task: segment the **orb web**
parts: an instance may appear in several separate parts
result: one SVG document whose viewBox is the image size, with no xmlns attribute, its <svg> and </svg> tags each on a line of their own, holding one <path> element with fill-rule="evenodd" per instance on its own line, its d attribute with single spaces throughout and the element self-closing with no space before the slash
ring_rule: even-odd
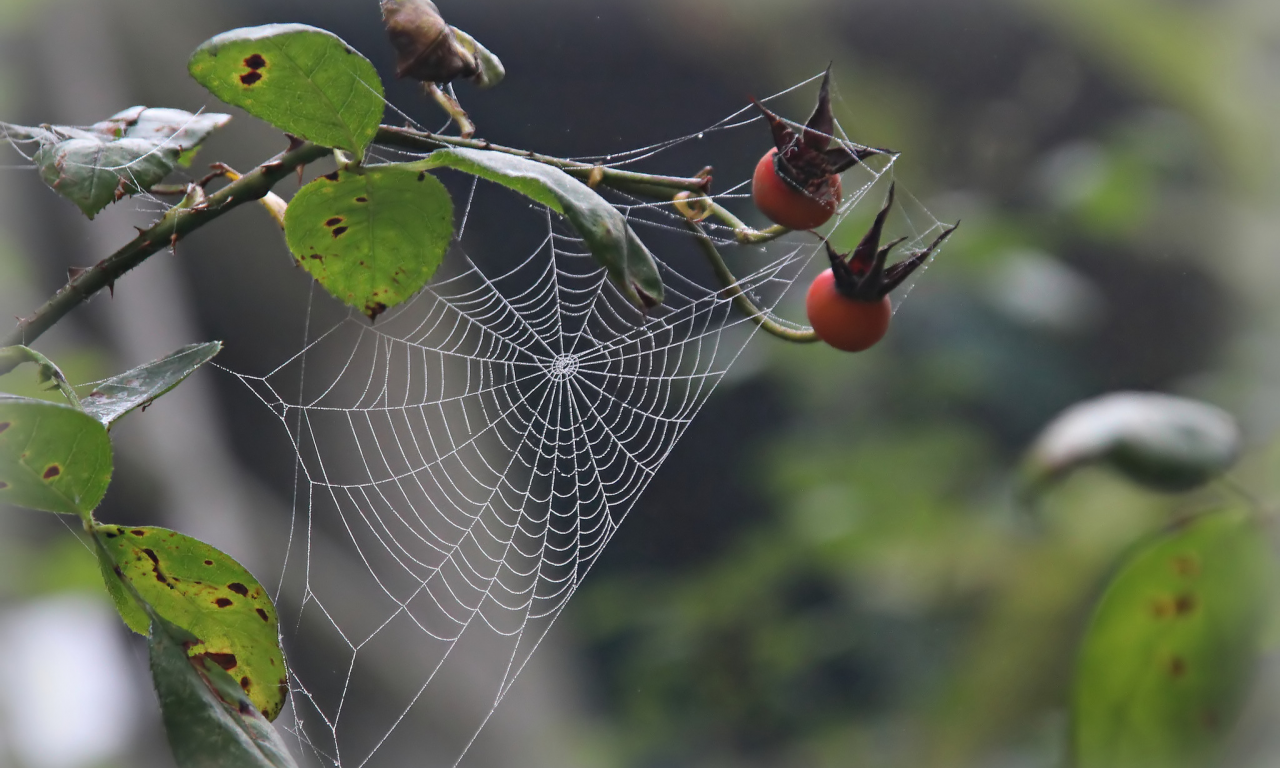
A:
<svg viewBox="0 0 1280 768">
<path fill-rule="evenodd" d="M 655 254 L 667 294 L 664 303 L 644 313 L 619 294 L 579 237 L 557 214 L 493 184 L 452 178 L 456 199 L 464 200 L 458 234 L 438 274 L 418 296 L 371 323 L 355 312 L 327 325 L 308 314 L 306 339 L 298 353 L 264 376 L 232 371 L 282 423 L 297 454 L 293 514 L 277 597 L 284 645 L 291 664 L 289 705 L 277 723 L 293 733 L 301 752 L 314 766 L 455 765 L 467 754 L 548 631 L 698 412 L 759 329 L 705 264 L 685 219 L 669 202 L 650 202 L 603 190 Z M 733 228 L 708 220 L 701 226 L 721 250 L 757 309 L 783 325 L 799 328 L 774 314 L 803 316 L 791 284 L 826 261 L 820 239 L 800 232 L 758 245 L 738 246 Z M 630 167 L 686 143 L 744 130 L 769 137 L 753 108 L 746 107 L 700 131 L 622 153 L 579 159 L 609 167 Z M 895 159 L 885 156 L 847 171 L 838 219 L 881 204 Z M 904 250 L 923 248 L 944 226 L 901 189 L 898 199 L 910 201 Z M 718 202 L 746 213 L 749 178 L 714 195 Z M 152 195 L 139 195 L 131 204 L 153 212 L 171 207 Z M 377 148 L 371 162 L 413 159 L 414 155 Z M 818 75 L 768 99 L 812 84 Z M 837 124 L 836 140 L 849 141 Z"/>
<path fill-rule="evenodd" d="M 285 648 L 321 642 L 345 652 L 346 668 L 319 682 L 300 669 L 292 676 L 292 728 L 319 765 L 399 764 L 408 759 L 446 766 L 460 761 L 698 411 L 758 329 L 703 265 L 684 218 L 668 204 L 611 196 L 655 254 L 668 294 L 662 305 L 643 313 L 619 294 L 579 237 L 554 213 L 485 182 L 469 182 L 459 235 L 441 271 L 421 294 L 374 325 L 354 314 L 316 333 L 296 356 L 264 377 L 237 374 L 280 417 L 297 451 L 296 526 L 281 588 L 281 604 L 297 618 Z M 795 234 L 761 246 L 735 246 L 732 229 L 706 221 L 706 232 L 723 247 L 743 290 L 763 312 L 773 313 L 796 278 L 822 249 L 817 237 Z M 589 162 L 622 167 L 724 130 L 761 130 L 755 115 L 745 109 L 698 133 Z M 847 173 L 841 217 L 854 210 L 892 167 L 892 158 Z M 345 708 L 361 688 L 376 688 L 377 707 Z M 921 247 L 941 226 L 930 216 L 910 245 Z M 729 205 L 746 196 L 745 181 L 715 196 Z M 419 728 L 435 728 L 425 761 Z"/>
</svg>

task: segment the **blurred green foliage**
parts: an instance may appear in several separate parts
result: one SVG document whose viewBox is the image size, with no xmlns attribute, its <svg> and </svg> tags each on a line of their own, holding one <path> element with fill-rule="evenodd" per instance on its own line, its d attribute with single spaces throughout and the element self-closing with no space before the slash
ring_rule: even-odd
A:
<svg viewBox="0 0 1280 768">
<path fill-rule="evenodd" d="M 1016 509 L 1009 491 L 1016 454 L 1056 411 L 1082 398 L 1119 387 L 1189 391 L 1237 408 L 1247 407 L 1260 361 L 1232 365 L 1230 316 L 1270 325 L 1275 310 L 1239 305 L 1238 278 L 1275 281 L 1275 263 L 1230 268 L 1241 234 L 1217 217 L 1229 200 L 1245 194 L 1251 206 L 1275 206 L 1277 170 L 1259 139 L 1280 122 L 1255 102 L 1262 92 L 1232 73 L 1262 51 L 1280 19 L 1254 2 L 1228 11 L 1224 3 L 1029 1 L 958 10 L 935 3 L 846 11 L 816 1 L 781 24 L 765 13 L 741 23 L 759 41 L 799 40 L 833 42 L 847 19 L 862 18 L 867 27 L 836 60 L 845 121 L 861 140 L 907 150 L 897 170 L 913 190 L 950 190 L 922 200 L 935 216 L 966 222 L 902 306 L 886 344 L 857 358 L 770 345 L 765 380 L 787 414 L 753 434 L 742 473 L 702 482 L 749 484 L 741 493 L 768 498 L 767 509 L 728 529 L 711 557 L 676 571 L 630 559 L 603 563 L 570 610 L 589 642 L 619 718 L 612 727 L 625 766 L 741 765 L 878 766 L 1060 765 L 1066 753 L 1068 685 L 1088 610 L 1123 552 L 1178 513 L 1216 502 L 1224 490 L 1168 498 L 1132 488 L 1099 470 L 1086 471 L 1052 494 L 1038 517 Z M 960 38 L 1023 34 L 1043 48 L 993 43 L 1003 78 L 958 84 L 933 76 L 949 61 L 962 68 Z M 653 551 L 675 544 L 680 532 L 662 533 L 678 515 L 642 503 L 620 535 L 654 536 Z M 859 238 L 876 206 L 868 205 L 834 233 L 833 244 L 846 248 Z M 746 394 L 721 393 L 743 417 L 758 407 Z M 1041 280 L 1051 288 L 1021 303 L 1008 300 Z M 1079 301 L 1055 314 L 1054 300 L 1070 295 Z M 1259 467 L 1241 474 L 1256 481 L 1273 474 Z M 961 25 L 960 17 L 990 22 L 993 29 Z M 886 19 L 917 28 L 886 32 Z"/>
</svg>

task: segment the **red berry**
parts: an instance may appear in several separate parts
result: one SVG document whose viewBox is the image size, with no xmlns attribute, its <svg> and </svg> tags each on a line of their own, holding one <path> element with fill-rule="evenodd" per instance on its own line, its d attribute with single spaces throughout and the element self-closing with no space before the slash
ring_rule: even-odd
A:
<svg viewBox="0 0 1280 768">
<path fill-rule="evenodd" d="M 857 352 L 865 350 L 876 344 L 886 334 L 892 314 L 891 305 L 887 295 L 868 301 L 849 298 L 838 290 L 832 269 L 827 269 L 815 278 L 808 291 L 806 298 L 806 308 L 810 324 L 819 338 L 834 348 L 849 352 Z"/>
<path fill-rule="evenodd" d="M 830 104 L 830 71 L 823 76 L 816 108 L 805 125 L 797 132 L 778 116 L 753 99 L 770 128 L 776 147 L 759 160 L 753 178 L 753 198 L 758 208 L 775 223 L 796 230 L 809 230 L 822 225 L 833 215 L 841 199 L 840 173 L 872 155 L 888 153 L 889 151 L 837 142 L 832 146 L 835 123 Z"/>
<path fill-rule="evenodd" d="M 761 158 L 755 169 L 752 186 L 753 199 L 758 209 L 774 222 L 792 230 L 809 230 L 822 225 L 833 215 L 840 201 L 841 193 L 840 177 L 834 174 L 827 177 L 827 194 L 820 197 L 805 192 L 778 174 L 775 161 L 778 150 L 774 147 Z"/>
</svg>

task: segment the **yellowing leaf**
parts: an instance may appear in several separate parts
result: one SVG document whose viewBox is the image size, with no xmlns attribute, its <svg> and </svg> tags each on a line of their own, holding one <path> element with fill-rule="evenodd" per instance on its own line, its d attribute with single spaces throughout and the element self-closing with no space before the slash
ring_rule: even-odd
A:
<svg viewBox="0 0 1280 768">
<path fill-rule="evenodd" d="M 270 597 L 260 583 L 235 560 L 204 542 L 163 528 L 143 527 L 97 526 L 94 532 L 112 562 L 101 562 L 107 584 L 124 620 L 135 631 L 146 634 L 150 623 L 145 611 L 120 584 L 113 583 L 116 578 L 127 581 L 158 615 L 195 635 L 201 641 L 188 649 L 192 656 L 203 655 L 223 668 L 238 682 L 245 694 L 268 719 L 274 719 L 282 707 L 287 693 L 287 675 L 278 637 L 278 617 Z"/>
<path fill-rule="evenodd" d="M 453 205 L 445 187 L 429 173 L 404 165 L 383 165 L 358 172 L 338 171 L 307 184 L 289 204 L 285 216 L 286 240 L 298 264 L 311 273 L 329 293 L 372 318 L 416 294 L 439 267 L 453 235 Z"/>
</svg>

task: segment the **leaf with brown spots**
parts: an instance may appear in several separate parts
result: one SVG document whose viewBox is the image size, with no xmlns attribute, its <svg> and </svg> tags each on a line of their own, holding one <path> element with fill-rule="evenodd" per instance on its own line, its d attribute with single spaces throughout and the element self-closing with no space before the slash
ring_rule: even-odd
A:
<svg viewBox="0 0 1280 768">
<path fill-rule="evenodd" d="M 1205 515 L 1164 532 L 1133 551 L 1111 581 L 1094 612 L 1080 652 L 1074 683 L 1071 736 L 1075 768 L 1116 768 L 1139 765 L 1185 768 L 1210 765 L 1249 691 L 1280 572 L 1263 533 L 1246 512 L 1228 511 Z"/>
<path fill-rule="evenodd" d="M 288 749 L 271 723 L 257 710 L 251 694 L 254 681 L 248 676 L 226 672 L 225 663 L 204 653 L 192 657 L 187 649 L 198 643 L 200 638 L 157 615 L 149 616 L 150 639 L 148 644 L 151 670 L 166 731 L 177 765 L 186 768 L 213 766 L 235 766 L 239 768 L 297 768 Z"/>
<path fill-rule="evenodd" d="M 113 562 L 103 562 L 104 577 L 125 622 L 134 630 L 144 634 L 150 625 L 147 615 L 116 579 L 125 579 L 159 615 L 196 635 L 202 642 L 189 649 L 192 656 L 201 655 L 253 683 L 249 693 L 255 707 L 273 720 L 284 704 L 283 693 L 277 684 L 286 666 L 278 641 L 278 618 L 271 600 L 262 585 L 236 561 L 206 543 L 166 529 L 149 527 L 131 528 L 96 526 L 100 541 Z"/>
<path fill-rule="evenodd" d="M 300 24 L 274 24 L 228 31 L 201 44 L 189 59 L 189 73 L 217 97 L 297 137 L 362 155 L 378 130 L 384 108 L 382 84 L 372 63 L 336 36 L 324 30 Z"/>
<path fill-rule="evenodd" d="M 330 294 L 372 318 L 418 293 L 438 268 L 453 235 L 453 203 L 443 185 L 432 176 L 397 164 L 368 168 L 359 173 L 340 171 L 307 184 L 291 201 L 286 214 L 286 240 L 298 264 L 308 271 Z"/>
<path fill-rule="evenodd" d="M 105 494 L 112 472 L 112 451 L 105 427 L 81 410 L 62 404 L 0 394 L 0 493 L 0 503 L 58 513 L 78 515 L 87 519 Z"/>
<path fill-rule="evenodd" d="M 171 390 L 202 365 L 214 357 L 223 348 L 220 341 L 185 346 L 166 356 L 129 370 L 102 382 L 82 398 L 83 409 L 107 426 L 135 408 L 146 405 Z"/>
</svg>

